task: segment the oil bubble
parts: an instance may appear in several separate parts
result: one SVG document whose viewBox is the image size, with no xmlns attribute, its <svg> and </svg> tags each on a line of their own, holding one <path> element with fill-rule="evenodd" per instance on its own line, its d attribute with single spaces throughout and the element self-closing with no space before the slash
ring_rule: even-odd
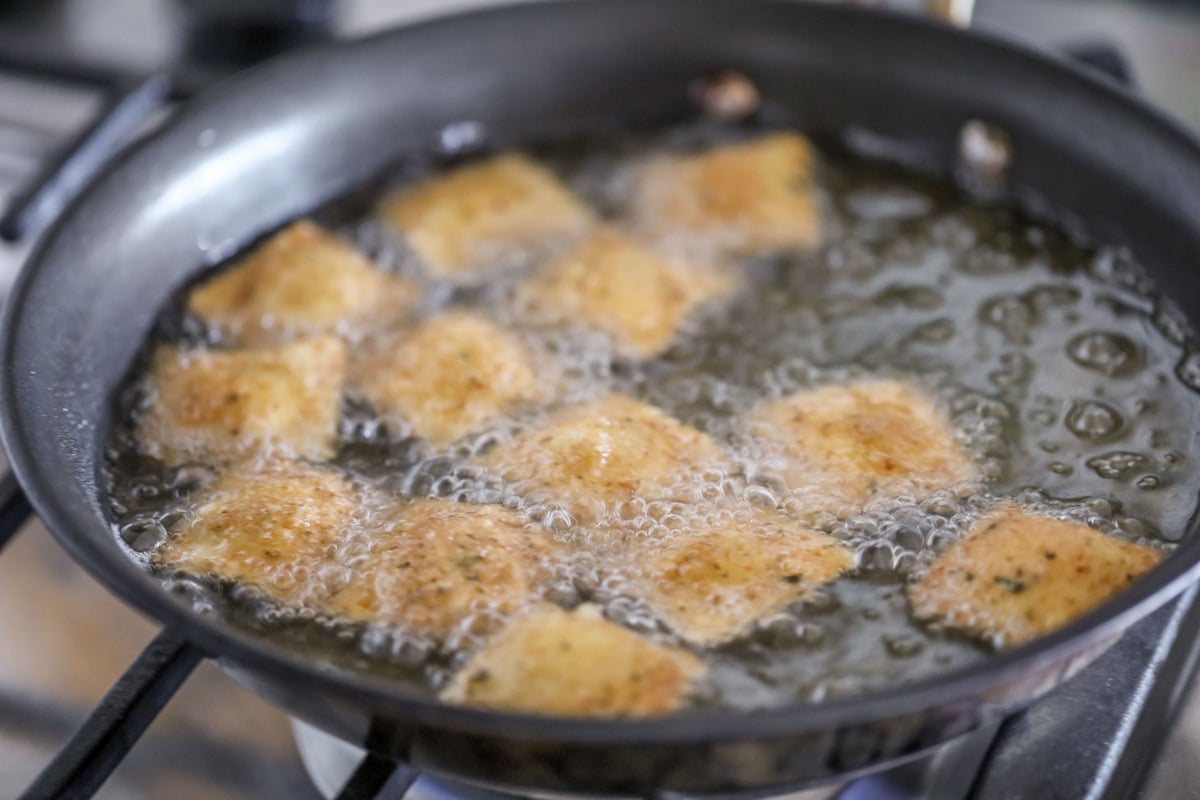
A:
<svg viewBox="0 0 1200 800">
<path fill-rule="evenodd" d="M 1033 365 L 1029 358 L 1019 353 L 1006 353 L 1000 356 L 1000 368 L 989 373 L 988 377 L 991 382 L 1001 389 L 1022 387 L 1028 383 L 1033 369 Z"/>
<path fill-rule="evenodd" d="M 980 309 L 979 315 L 982 322 L 1000 330 L 1008 340 L 1016 343 L 1023 344 L 1029 342 L 1029 334 L 1038 319 L 1035 310 L 1023 297 L 1016 295 L 1007 295 L 987 301 Z"/>
<path fill-rule="evenodd" d="M 1028 291 L 1025 296 L 1030 306 L 1039 311 L 1047 311 L 1054 308 L 1061 308 L 1075 305 L 1080 299 L 1080 292 L 1072 286 L 1046 285 L 1037 287 Z"/>
<path fill-rule="evenodd" d="M 941 344 L 951 341 L 954 337 L 956 331 L 953 321 L 946 319 L 940 319 L 918 326 L 911 335 L 912 340 L 927 344 Z"/>
<path fill-rule="evenodd" d="M 1077 401 L 1072 404 L 1067 414 L 1065 422 L 1067 429 L 1080 439 L 1100 441 L 1112 438 L 1120 432 L 1124 424 L 1122 417 L 1115 409 L 1105 403 L 1090 401 Z"/>
<path fill-rule="evenodd" d="M 1116 480 L 1122 479 L 1146 466 L 1149 460 L 1145 455 L 1139 453 L 1126 451 L 1114 451 L 1088 459 L 1086 465 L 1102 478 Z"/>
<path fill-rule="evenodd" d="M 915 656 L 921 653 L 925 645 L 921 639 L 911 635 L 886 635 L 882 638 L 887 654 L 897 658 L 907 658 Z"/>
<path fill-rule="evenodd" d="M 779 646 L 792 646 L 804 642 L 807 626 L 789 614 L 778 614 L 763 620 L 759 624 L 762 638 L 769 644 Z"/>
<path fill-rule="evenodd" d="M 1136 486 L 1140 489 L 1145 490 L 1151 490 L 1159 488 L 1161 486 L 1162 482 L 1161 478 L 1156 475 L 1147 475 L 1142 477 L 1136 482 Z"/>
<path fill-rule="evenodd" d="M 1129 337 L 1116 333 L 1100 331 L 1091 331 L 1073 337 L 1067 344 L 1067 352 L 1070 358 L 1082 367 L 1112 376 L 1129 374 L 1137 369 L 1140 360 L 1138 347 Z"/>
<path fill-rule="evenodd" d="M 152 551 L 166 538 L 166 528 L 157 520 L 147 520 L 128 523 L 120 527 L 120 536 L 133 551 L 140 553 L 146 553 Z"/>
<path fill-rule="evenodd" d="M 1200 392 L 1200 351 L 1192 351 L 1181 359 L 1176 367 L 1176 375 L 1183 384 L 1193 391 Z"/>
<path fill-rule="evenodd" d="M 1173 343 L 1182 346 L 1188 343 L 1192 336 L 1191 328 L 1186 318 L 1179 309 L 1172 304 L 1162 302 L 1155 308 L 1153 320 L 1155 326 L 1164 337 Z"/>
<path fill-rule="evenodd" d="M 1029 413 L 1028 417 L 1032 421 L 1043 426 L 1048 426 L 1053 424 L 1057 421 L 1057 416 L 1054 411 L 1047 409 L 1035 409 Z"/>
</svg>

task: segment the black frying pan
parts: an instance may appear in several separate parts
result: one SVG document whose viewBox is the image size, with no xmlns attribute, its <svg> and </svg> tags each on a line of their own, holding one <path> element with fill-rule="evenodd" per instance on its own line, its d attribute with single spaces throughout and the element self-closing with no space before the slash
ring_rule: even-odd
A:
<svg viewBox="0 0 1200 800">
<path fill-rule="evenodd" d="M 5 380 L 0 406 L 4 440 L 14 469 L 37 511 L 68 551 L 119 596 L 219 660 L 231 673 L 286 709 L 339 735 L 444 773 L 516 787 L 640 793 L 658 789 L 717 791 L 797 784 L 881 765 L 944 741 L 1028 703 L 1081 668 L 1128 626 L 1177 593 L 1200 571 L 1200 538 L 1186 536 L 1175 554 L 1124 594 L 1049 636 L 948 675 L 856 698 L 749 714 L 704 711 L 639 722 L 550 719 L 450 707 L 361 675 L 327 672 L 182 605 L 122 552 L 105 518 L 98 480 L 114 389 L 126 374 L 162 302 L 199 269 L 288 220 L 367 180 L 403 153 L 433 148 L 443 127 L 465 119 L 482 123 L 495 143 L 599 125 L 668 122 L 689 113 L 685 87 L 696 76 L 731 66 L 750 75 L 778 111 L 811 132 L 838 135 L 852 127 L 904 145 L 896 152 L 932 171 L 953 172 L 963 123 L 978 117 L 1010 135 L 1015 159 L 1000 192 L 1005 199 L 1069 212 L 1099 239 L 1128 243 L 1170 296 L 1191 314 L 1200 310 L 1200 147 L 1177 127 L 1120 90 L 1046 57 L 985 36 L 876 12 L 774 0 L 580 0 L 520 6 L 439 21 L 294 56 L 265 66 L 192 103 L 105 173 L 59 220 L 25 268 L 13 292 L 3 324 Z"/>
</svg>

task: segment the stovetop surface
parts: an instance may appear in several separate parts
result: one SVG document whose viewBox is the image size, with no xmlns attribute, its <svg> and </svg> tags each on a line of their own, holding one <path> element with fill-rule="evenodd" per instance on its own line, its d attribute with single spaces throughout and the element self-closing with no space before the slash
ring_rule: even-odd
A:
<svg viewBox="0 0 1200 800">
<path fill-rule="evenodd" d="M 0 784 L 0 794 L 29 782 L 158 629 L 111 597 L 68 558 L 36 520 L 9 545 L 0 559 Z M 300 765 L 288 717 L 224 676 L 213 663 L 204 662 L 97 796 L 107 800 L 283 797 L 305 800 L 320 798 Z M 1200 6 L 1175 3 L 1088 2 L 1084 0 L 978 0 L 977 25 L 1048 47 L 1100 39 L 1116 44 L 1131 65 L 1140 91 L 1200 130 Z M 179 0 L 62 0 L 51 15 L 40 0 L 0 1 L 0 58 L 8 42 L 29 42 L 33 32 L 52 37 L 64 51 L 125 73 L 158 69 L 177 60 L 185 44 Z M 60 143 L 87 121 L 101 100 L 98 90 L 28 80 L 0 70 L 0 208 Z M 1178 687 L 1185 698 L 1179 720 L 1140 795 L 1145 800 L 1169 800 L 1200 795 L 1200 695 L 1192 688 Z M 493 4 L 496 0 L 343 0 L 336 9 L 337 35 L 353 35 L 398 22 L 461 7 Z M 0 247 L 0 288 L 8 285 L 28 249 L 29 242 Z M 1153 645 L 1149 627 L 1128 636 L 1109 659 L 1147 652 Z M 980 792 L 1003 798 L 1003 763 L 981 779 Z M 908 797 L 881 783 L 862 786 L 852 797 Z M 1070 684 L 1051 698 L 1057 713 L 1072 706 Z M 1076 747 L 1085 731 L 1061 730 L 1061 748 Z M 1086 725 L 1088 709 L 1078 709 L 1070 724 Z M 1112 692 L 1139 691 L 1112 679 Z M 1144 733 L 1129 720 L 1128 736 Z M 1040 765 L 1054 764 L 1042 752 Z"/>
</svg>

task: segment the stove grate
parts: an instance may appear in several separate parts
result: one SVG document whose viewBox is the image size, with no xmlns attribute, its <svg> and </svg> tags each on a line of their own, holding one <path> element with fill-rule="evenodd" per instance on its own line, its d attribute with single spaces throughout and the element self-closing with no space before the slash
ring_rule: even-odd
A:
<svg viewBox="0 0 1200 800">
<path fill-rule="evenodd" d="M 11 242 L 20 241 L 60 211 L 111 159 L 116 152 L 125 146 L 152 113 L 162 107 L 170 95 L 171 81 L 166 74 L 155 74 L 137 80 L 115 84 L 108 92 L 101 108 L 92 121 L 40 167 L 35 175 L 9 204 L 0 220 L 0 239 Z"/>
</svg>

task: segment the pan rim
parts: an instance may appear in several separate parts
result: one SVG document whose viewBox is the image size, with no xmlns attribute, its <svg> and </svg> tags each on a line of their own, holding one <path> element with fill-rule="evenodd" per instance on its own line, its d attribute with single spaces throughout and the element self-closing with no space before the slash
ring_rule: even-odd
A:
<svg viewBox="0 0 1200 800">
<path fill-rule="evenodd" d="M 492 711 L 451 705 L 366 675 L 327 668 L 186 607 L 122 551 L 71 531 L 83 525 L 108 529 L 99 519 L 75 520 L 56 501 L 55 477 L 46 472 L 24 429 L 31 423 L 19 405 L 12 368 L 27 297 L 51 242 L 67 228 L 99 184 L 136 157 L 150 143 L 222 101 L 227 93 L 269 81 L 274 72 L 292 69 L 293 64 L 360 47 L 401 34 L 408 35 L 484 17 L 549 12 L 580 6 L 646 5 L 646 0 L 534 0 L 510 6 L 479 9 L 428 19 L 347 42 L 325 45 L 285 56 L 233 78 L 177 111 L 159 130 L 124 152 L 58 216 L 29 256 L 9 294 L 0 327 L 0 352 L 9 371 L 0 386 L 0 433 L 11 467 L 41 520 L 71 557 L 116 596 L 215 658 L 269 681 L 308 684 L 332 697 L 388 711 L 409 723 L 463 733 L 559 743 L 641 745 L 712 743 L 799 736 L 896 719 L 987 696 L 987 690 L 1071 654 L 1105 646 L 1130 624 L 1171 600 L 1200 574 L 1200 537 L 1190 536 L 1161 564 L 1128 589 L 1047 636 L 948 672 L 838 700 L 800 703 L 760 711 L 692 710 L 650 719 L 565 718 Z M 1030 61 L 1032 67 L 1074 77 L 1080 91 L 1096 92 L 1138 114 L 1145 124 L 1176 140 L 1200 161 L 1200 143 L 1176 121 L 1124 89 L 1053 56 L 986 32 L 952 30 L 927 20 L 878 9 L 777 0 L 753 0 L 758 6 L 805 7 L 802 13 L 852 16 L 869 15 L 889 17 L 891 24 L 939 31 L 937 35 L 973 37 L 977 45 Z M 698 7 L 696 0 L 651 0 L 658 5 Z M 705 4 L 728 5 L 730 0 L 702 0 Z M 996 704 L 995 714 L 1009 709 Z"/>
</svg>

